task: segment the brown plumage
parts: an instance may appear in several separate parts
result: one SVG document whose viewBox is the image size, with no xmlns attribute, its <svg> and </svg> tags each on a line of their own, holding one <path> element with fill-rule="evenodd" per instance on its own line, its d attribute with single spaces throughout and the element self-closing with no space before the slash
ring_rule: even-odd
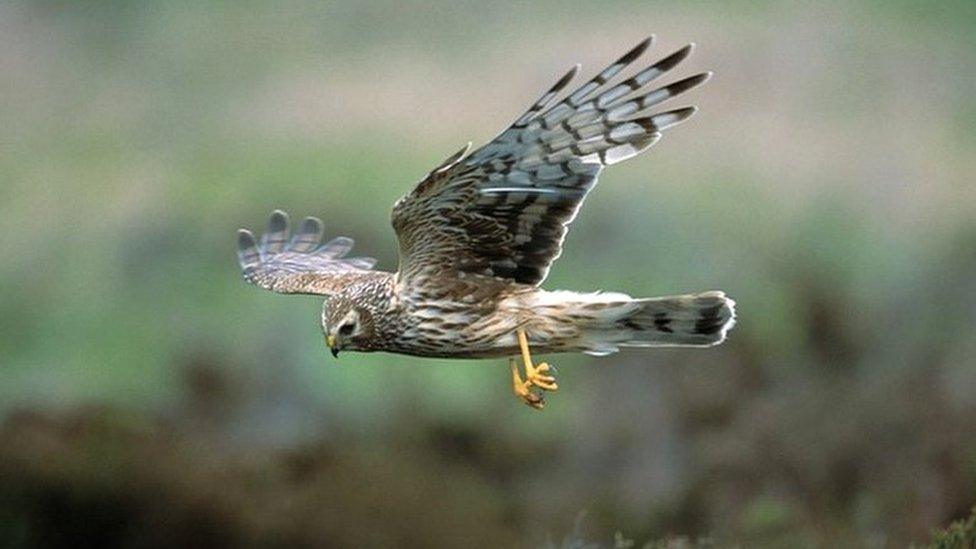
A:
<svg viewBox="0 0 976 549">
<path fill-rule="evenodd" d="M 321 325 L 334 350 L 383 351 L 433 357 L 495 357 L 515 355 L 528 347 L 519 343 L 518 332 L 523 331 L 530 346 L 541 352 L 581 352 L 603 355 L 625 346 L 712 345 L 721 342 L 734 322 L 734 303 L 720 292 L 640 300 L 616 293 L 549 292 L 539 288 L 560 252 L 567 229 L 604 167 L 629 158 L 653 145 L 665 130 L 688 119 L 696 110 L 691 106 L 650 114 L 651 108 L 708 80 L 710 73 L 701 73 L 654 89 L 647 85 L 683 61 L 693 49 L 689 44 L 615 85 L 610 82 L 644 53 L 651 43 L 650 37 L 557 103 L 556 99 L 580 68 L 576 65 L 507 129 L 491 142 L 469 154 L 470 144 L 444 161 L 393 206 L 392 223 L 399 241 L 399 268 L 397 273 L 374 271 L 372 258 L 346 258 L 353 241 L 342 236 L 321 245 L 322 222 L 307 217 L 292 236 L 285 213 L 275 210 L 259 243 L 247 229 L 239 231 L 239 258 L 245 280 L 275 292 L 326 295 Z"/>
</svg>

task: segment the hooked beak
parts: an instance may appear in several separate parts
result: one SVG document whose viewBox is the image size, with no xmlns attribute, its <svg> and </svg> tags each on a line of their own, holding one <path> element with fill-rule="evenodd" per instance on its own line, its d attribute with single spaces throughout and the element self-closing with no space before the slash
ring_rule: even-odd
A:
<svg viewBox="0 0 976 549">
<path fill-rule="evenodd" d="M 326 335 L 326 342 L 334 358 L 337 358 L 339 354 L 339 349 L 336 345 L 336 337 L 333 335 Z"/>
</svg>

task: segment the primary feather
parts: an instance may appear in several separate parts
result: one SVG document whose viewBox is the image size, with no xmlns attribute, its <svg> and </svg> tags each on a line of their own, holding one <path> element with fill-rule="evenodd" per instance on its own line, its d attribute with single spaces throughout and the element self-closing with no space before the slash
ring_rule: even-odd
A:
<svg viewBox="0 0 976 549">
<path fill-rule="evenodd" d="M 279 293 L 333 294 L 352 281 L 357 274 L 370 270 L 377 260 L 368 257 L 344 258 L 353 247 L 353 240 L 346 237 L 338 237 L 322 244 L 323 226 L 319 219 L 312 217 L 305 218 L 294 236 L 290 236 L 288 214 L 276 209 L 270 216 L 267 229 L 258 242 L 248 229 L 238 230 L 238 259 L 244 279 L 248 282 Z"/>
<path fill-rule="evenodd" d="M 400 244 L 400 275 L 402 284 L 423 283 L 433 272 L 455 276 L 464 273 L 505 279 L 516 283 L 536 285 L 542 282 L 561 250 L 566 230 L 604 167 L 632 157 L 654 144 L 665 130 L 685 120 L 696 111 L 691 106 L 653 114 L 647 110 L 708 80 L 709 73 L 701 73 L 652 90 L 647 85 L 679 64 L 693 50 L 690 44 L 613 86 L 610 81 L 637 60 L 652 43 L 648 38 L 557 103 L 557 98 L 579 70 L 575 66 L 500 135 L 465 158 L 463 149 L 429 174 L 394 207 L 393 222 Z"/>
</svg>

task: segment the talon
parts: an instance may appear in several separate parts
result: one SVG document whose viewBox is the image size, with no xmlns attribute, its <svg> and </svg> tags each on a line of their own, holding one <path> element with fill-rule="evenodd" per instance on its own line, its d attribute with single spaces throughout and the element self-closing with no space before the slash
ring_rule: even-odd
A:
<svg viewBox="0 0 976 549">
<path fill-rule="evenodd" d="M 542 375 L 546 372 L 549 372 L 551 367 L 548 363 L 540 363 L 534 367 L 526 366 L 526 379 L 533 385 L 544 390 L 554 391 L 558 389 L 555 377 L 551 375 Z"/>
<path fill-rule="evenodd" d="M 534 378 L 529 381 L 533 384 L 532 385 L 541 389 L 549 391 L 554 391 L 558 390 L 558 384 L 550 377 L 548 381 L 543 378 Z"/>
<path fill-rule="evenodd" d="M 513 389 L 514 393 L 530 407 L 541 410 L 545 404 L 543 393 L 530 390 L 535 388 L 545 391 L 554 391 L 558 389 L 556 378 L 550 374 L 555 372 L 555 367 L 545 362 L 533 365 L 531 357 L 526 334 L 524 330 L 518 328 L 517 335 L 522 356 L 525 373 L 525 380 L 520 376 L 515 359 L 510 357 L 509 362 L 512 375 Z"/>
<path fill-rule="evenodd" d="M 540 394 L 529 390 L 534 385 L 529 381 L 523 381 L 519 373 L 515 359 L 510 359 L 509 361 L 512 377 L 512 382 L 513 392 L 527 405 L 538 410 L 542 410 L 545 404 L 544 397 Z"/>
<path fill-rule="evenodd" d="M 544 398 L 542 394 L 538 394 L 527 390 L 525 394 L 522 398 L 526 405 L 538 410 L 542 410 L 545 406 L 545 402 Z"/>
</svg>

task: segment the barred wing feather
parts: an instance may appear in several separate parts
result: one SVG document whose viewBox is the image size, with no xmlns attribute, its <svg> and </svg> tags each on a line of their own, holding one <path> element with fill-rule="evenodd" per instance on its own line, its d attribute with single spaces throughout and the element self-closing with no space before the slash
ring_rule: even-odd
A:
<svg viewBox="0 0 976 549">
<path fill-rule="evenodd" d="M 580 68 L 576 65 L 497 138 L 465 157 L 470 146 L 461 149 L 430 173 L 394 206 L 392 222 L 399 240 L 401 283 L 422 283 L 431 276 L 475 274 L 538 286 L 560 253 L 566 230 L 604 167 L 632 157 L 654 144 L 666 129 L 684 121 L 696 111 L 693 106 L 652 114 L 649 109 L 706 81 L 711 73 L 702 73 L 650 90 L 648 84 L 675 67 L 693 51 L 690 44 L 615 85 L 610 81 L 642 55 L 652 42 L 650 37 L 560 101 L 555 100 Z"/>
<path fill-rule="evenodd" d="M 322 244 L 323 223 L 315 217 L 305 218 L 294 235 L 290 235 L 288 215 L 277 209 L 270 217 L 267 230 L 258 241 L 248 229 L 238 230 L 238 258 L 243 277 L 247 282 L 278 293 L 289 293 L 331 295 L 358 279 L 373 267 L 375 259 L 366 257 L 346 258 L 353 245 L 353 240 L 346 237 L 339 237 Z"/>
</svg>

